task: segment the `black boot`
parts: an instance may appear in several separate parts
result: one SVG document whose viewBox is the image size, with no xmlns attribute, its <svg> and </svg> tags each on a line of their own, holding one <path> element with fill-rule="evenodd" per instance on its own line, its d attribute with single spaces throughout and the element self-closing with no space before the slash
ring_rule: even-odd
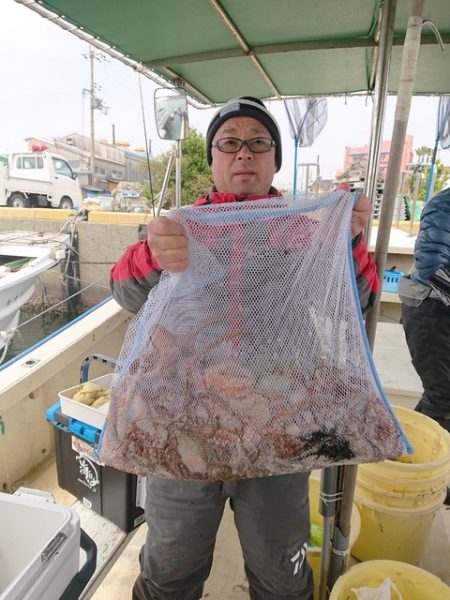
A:
<svg viewBox="0 0 450 600">
<path fill-rule="evenodd" d="M 444 504 L 448 506 L 450 506 L 450 488 L 448 487 L 447 486 L 447 491 L 445 501 L 444 499 Z"/>
</svg>

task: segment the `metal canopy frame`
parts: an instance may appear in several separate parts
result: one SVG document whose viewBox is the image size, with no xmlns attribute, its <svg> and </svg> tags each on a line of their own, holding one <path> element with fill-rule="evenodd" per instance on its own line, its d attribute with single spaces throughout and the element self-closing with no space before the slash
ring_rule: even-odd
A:
<svg viewBox="0 0 450 600">
<path fill-rule="evenodd" d="M 243 45 L 242 49 L 232 49 L 200 53 L 186 54 L 162 58 L 144 62 L 145 66 L 151 69 L 164 68 L 165 66 L 230 58 L 245 57 L 255 58 L 260 55 L 307 51 L 312 50 L 326 50 L 360 48 L 374 48 L 378 46 L 378 42 L 374 39 L 350 39 L 328 40 L 314 40 L 302 42 L 295 42 L 256 46 L 251 49 L 242 38 Z M 434 35 L 430 34 L 423 34 L 421 41 L 421 45 L 428 45 L 437 43 Z M 397 35 L 393 37 L 392 46 L 403 46 L 405 37 L 404 35 Z M 444 43 L 450 43 L 450 34 L 443 34 L 442 39 Z"/>
<path fill-rule="evenodd" d="M 380 16 L 385 0 L 350 0 L 335 2 L 328 0 L 278 0 L 253 0 L 250 4 L 235 0 L 171 0 L 143 3 L 138 0 L 116 0 L 112 3 L 103 0 L 15 0 L 76 36 L 127 65 L 159 85 L 185 87 L 191 97 L 191 104 L 197 108 L 214 106 L 228 100 L 237 90 L 236 78 L 245 82 L 246 94 L 268 99 L 282 99 L 294 97 L 373 93 L 379 44 Z M 418 84 L 415 94 L 450 94 L 450 60 L 439 58 L 436 38 L 432 31 L 422 33 L 421 46 L 428 49 L 419 66 Z M 396 93 L 401 57 L 400 51 L 405 39 L 409 0 L 397 0 L 399 17 L 394 25 L 393 43 L 393 76 L 386 86 L 388 93 Z M 447 0 L 428 0 L 429 17 L 440 30 L 443 42 L 450 43 L 450 12 Z M 183 22 L 190 10 L 196 16 L 193 23 Z M 154 13 L 154 22 L 146 29 L 144 20 Z M 271 23 L 258 23 L 259 14 L 272 19 Z M 185 33 L 192 28 L 192 37 Z M 434 70 L 430 67 L 440 61 Z"/>
</svg>

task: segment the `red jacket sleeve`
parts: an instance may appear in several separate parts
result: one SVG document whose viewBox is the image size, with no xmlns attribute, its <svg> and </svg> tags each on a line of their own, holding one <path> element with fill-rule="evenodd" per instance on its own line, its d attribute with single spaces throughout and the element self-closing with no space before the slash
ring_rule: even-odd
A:
<svg viewBox="0 0 450 600">
<path fill-rule="evenodd" d="M 152 256 L 146 240 L 142 240 L 128 247 L 112 269 L 110 275 L 110 284 L 113 296 L 120 305 L 131 312 L 137 313 L 147 299 L 149 291 L 158 283 L 161 271 L 156 261 Z"/>
<path fill-rule="evenodd" d="M 373 305 L 380 289 L 380 285 L 377 274 L 375 264 L 370 255 L 364 238 L 361 232 L 352 242 L 352 251 L 355 274 L 361 308 L 363 313 Z"/>
</svg>

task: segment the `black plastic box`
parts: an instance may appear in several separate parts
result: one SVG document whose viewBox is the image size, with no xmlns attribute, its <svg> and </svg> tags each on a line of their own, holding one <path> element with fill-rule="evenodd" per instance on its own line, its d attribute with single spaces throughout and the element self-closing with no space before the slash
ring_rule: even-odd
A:
<svg viewBox="0 0 450 600">
<path fill-rule="evenodd" d="M 58 484 L 62 488 L 77 497 L 83 504 L 114 523 L 126 532 L 131 531 L 145 520 L 143 508 L 137 505 L 138 497 L 138 477 L 98 463 L 95 459 L 95 444 L 73 434 L 66 425 L 55 420 L 54 413 L 50 422 L 53 426 L 54 434 Z M 139 484 L 143 485 L 144 481 L 140 479 Z"/>
</svg>

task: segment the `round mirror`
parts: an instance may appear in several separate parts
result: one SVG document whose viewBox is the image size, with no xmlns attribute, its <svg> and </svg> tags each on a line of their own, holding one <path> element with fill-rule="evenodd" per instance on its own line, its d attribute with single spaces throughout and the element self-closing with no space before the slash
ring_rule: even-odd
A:
<svg viewBox="0 0 450 600">
<path fill-rule="evenodd" d="M 180 140 L 188 137 L 188 121 L 187 98 L 186 91 L 182 88 L 173 88 L 169 89 L 163 88 L 159 88 L 155 90 L 154 97 L 155 117 L 158 134 L 161 139 L 170 140 Z"/>
</svg>

